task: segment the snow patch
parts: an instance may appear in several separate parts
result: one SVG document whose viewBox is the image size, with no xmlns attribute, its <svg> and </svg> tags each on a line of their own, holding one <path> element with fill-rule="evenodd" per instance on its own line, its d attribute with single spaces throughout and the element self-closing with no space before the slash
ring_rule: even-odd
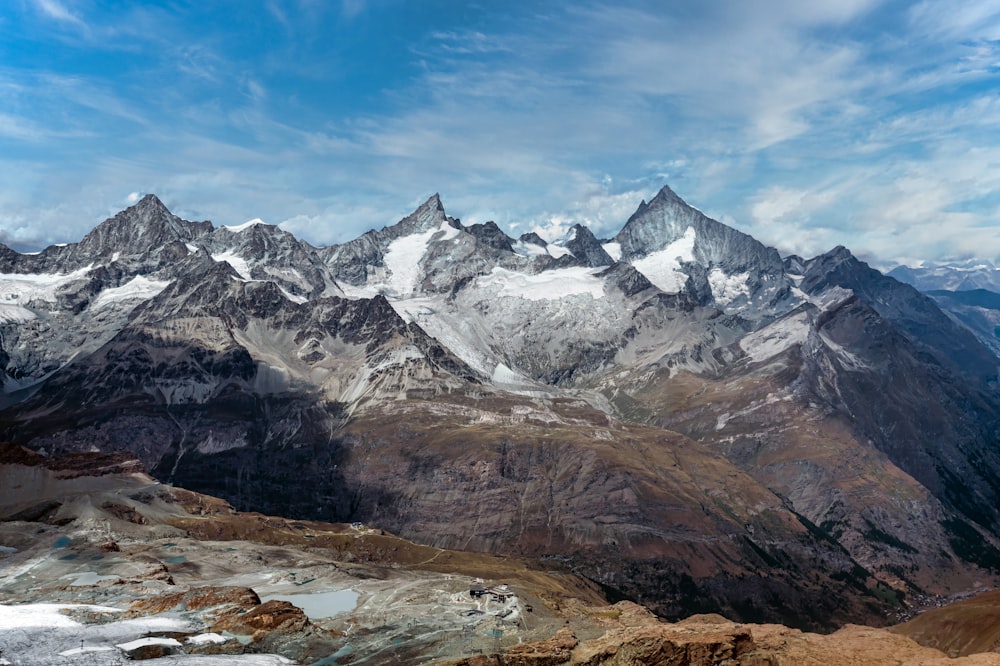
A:
<svg viewBox="0 0 1000 666">
<path fill-rule="evenodd" d="M 156 296 L 169 285 L 171 281 L 155 280 L 141 275 L 135 277 L 125 284 L 118 287 L 103 290 L 91 304 L 90 310 L 99 310 L 113 303 L 136 299 L 148 300 Z"/>
<path fill-rule="evenodd" d="M 267 224 L 259 218 L 255 218 L 239 225 L 222 225 L 222 228 L 234 233 L 238 233 L 256 225 Z"/>
<path fill-rule="evenodd" d="M 708 276 L 709 285 L 714 299 L 719 305 L 726 306 L 741 296 L 749 297 L 748 272 L 732 275 L 728 275 L 721 269 L 717 267 L 711 270 Z"/>
<path fill-rule="evenodd" d="M 227 642 L 227 638 L 217 633 L 206 633 L 186 638 L 186 643 L 195 645 L 214 644 L 221 644 Z"/>
<path fill-rule="evenodd" d="M 379 291 L 395 298 L 405 298 L 416 290 L 420 269 L 420 263 L 432 241 L 446 241 L 457 237 L 460 232 L 445 221 L 437 228 L 425 232 L 397 238 L 390 243 L 384 256 L 384 267 L 387 273 L 379 276 L 381 282 Z M 370 281 L 369 286 L 375 286 Z"/>
<path fill-rule="evenodd" d="M 71 273 L 61 274 L 44 273 L 38 274 L 0 274 L 0 304 L 17 305 L 27 305 L 33 301 L 56 302 L 56 295 L 59 289 L 77 280 L 84 278 L 90 272 L 92 264 Z"/>
<path fill-rule="evenodd" d="M 652 283 L 661 290 L 668 293 L 676 293 L 682 291 L 688 276 L 681 271 L 681 263 L 694 261 L 694 246 L 696 238 L 696 232 L 693 226 L 689 226 L 682 237 L 671 243 L 661 250 L 655 251 L 644 257 L 632 261 L 632 265 Z"/>
<path fill-rule="evenodd" d="M 182 647 L 181 643 L 175 639 L 162 637 L 148 637 L 116 645 L 118 648 L 127 652 L 143 647 L 155 645 L 171 647 Z"/>
<path fill-rule="evenodd" d="M 549 270 L 536 274 L 528 274 L 515 272 L 496 266 L 489 275 L 479 277 L 476 281 L 478 286 L 484 289 L 496 289 L 499 296 L 517 297 L 529 300 L 553 300 L 576 295 L 588 295 L 595 299 L 604 297 L 604 281 L 595 276 L 605 268 L 575 267 Z"/>
<path fill-rule="evenodd" d="M 57 604 L 27 604 L 23 605 L 0 605 L 0 630 L 4 631 L 18 629 L 38 627 L 55 628 L 79 627 L 79 623 L 62 613 L 62 609 L 79 609 L 97 612 L 120 613 L 120 609 L 111 607 L 91 605 Z"/>
<path fill-rule="evenodd" d="M 603 248 L 608 255 L 616 262 L 621 260 L 622 252 L 620 243 L 616 242 L 609 242 L 602 245 Z"/>
<path fill-rule="evenodd" d="M 213 260 L 217 262 L 226 262 L 245 280 L 250 281 L 251 279 L 249 262 L 245 259 L 233 252 L 229 251 L 224 253 L 216 254 L 211 255 Z"/>
</svg>

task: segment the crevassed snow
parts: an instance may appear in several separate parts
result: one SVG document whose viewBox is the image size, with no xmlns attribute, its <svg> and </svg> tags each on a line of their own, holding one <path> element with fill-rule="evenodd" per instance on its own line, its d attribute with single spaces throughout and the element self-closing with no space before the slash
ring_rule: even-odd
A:
<svg viewBox="0 0 1000 666">
<path fill-rule="evenodd" d="M 603 248 L 608 255 L 615 261 L 620 261 L 622 253 L 620 242 L 609 242 L 602 245 Z"/>
<path fill-rule="evenodd" d="M 549 270 L 536 274 L 528 274 L 515 272 L 499 267 L 494 267 L 491 273 L 476 279 L 478 286 L 485 289 L 497 289 L 499 296 L 519 297 L 530 300 L 552 300 L 575 295 L 589 295 L 593 298 L 598 299 L 604 296 L 604 281 L 595 276 L 605 268 L 571 267 Z"/>
<path fill-rule="evenodd" d="M 229 251 L 224 253 L 216 254 L 211 255 L 213 260 L 217 262 L 226 262 L 245 280 L 251 280 L 250 267 L 247 260 L 233 252 Z"/>
<path fill-rule="evenodd" d="M 722 269 L 716 267 L 711 270 L 708 276 L 709 285 L 715 301 L 719 304 L 724 306 L 729 304 L 741 295 L 749 297 L 748 272 L 731 275 L 726 274 Z"/>
<path fill-rule="evenodd" d="M 768 359 L 795 345 L 805 342 L 811 329 L 810 317 L 807 313 L 802 312 L 793 316 L 779 320 L 759 330 L 744 336 L 739 342 L 740 346 L 754 362 Z"/>
<path fill-rule="evenodd" d="M 239 225 L 222 225 L 222 228 L 234 233 L 238 233 L 258 224 L 267 224 L 259 218 L 255 218 Z"/>
<path fill-rule="evenodd" d="M 495 362 L 485 350 L 489 349 L 489 344 L 477 330 L 472 318 L 456 315 L 448 306 L 443 296 L 437 295 L 428 297 L 414 298 L 391 302 L 392 307 L 407 323 L 414 322 L 475 370 L 483 374 L 489 374 Z"/>
<path fill-rule="evenodd" d="M 164 290 L 170 283 L 170 281 L 156 280 L 140 275 L 121 286 L 103 290 L 91 304 L 91 310 L 98 310 L 113 303 L 133 299 L 142 299 L 147 300 L 154 297 Z"/>
<path fill-rule="evenodd" d="M 632 261 L 632 265 L 652 283 L 661 290 L 668 293 L 675 293 L 682 290 L 688 277 L 681 269 L 681 262 L 689 262 L 694 260 L 694 246 L 696 238 L 696 230 L 690 225 L 682 237 L 676 240 L 663 249 L 651 253 L 643 258 Z"/>
<path fill-rule="evenodd" d="M 49 273 L 37 274 L 0 274 L 0 304 L 19 304 L 24 305 L 32 301 L 56 302 L 56 292 L 62 287 L 74 281 L 85 277 L 90 271 L 93 264 L 75 271 L 64 274 L 53 274 Z"/>
</svg>

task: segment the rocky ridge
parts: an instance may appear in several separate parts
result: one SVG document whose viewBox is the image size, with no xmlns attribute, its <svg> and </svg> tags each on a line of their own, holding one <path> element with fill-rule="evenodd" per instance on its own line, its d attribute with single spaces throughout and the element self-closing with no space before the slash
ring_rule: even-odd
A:
<svg viewBox="0 0 1000 666">
<path fill-rule="evenodd" d="M 241 507 L 303 518 L 373 522 L 429 544 L 562 559 L 590 577 L 673 618 L 698 610 L 723 610 L 741 619 L 781 619 L 805 628 L 906 613 L 906 599 L 990 585 L 1000 568 L 997 545 L 1000 465 L 993 448 L 1000 410 L 995 391 L 997 358 L 921 294 L 873 271 L 841 247 L 814 259 L 787 257 L 697 212 L 666 187 L 649 204 L 643 203 L 613 240 L 601 242 L 582 226 L 556 242 L 507 236 L 495 225 L 461 225 L 435 195 L 406 219 L 343 245 L 315 250 L 274 227 L 255 223 L 232 229 L 174 219 L 154 196 L 110 219 L 79 243 L 32 256 L 0 251 L 0 362 L 4 364 L 0 435 L 44 452 L 127 449 L 160 478 L 222 496 Z"/>
</svg>

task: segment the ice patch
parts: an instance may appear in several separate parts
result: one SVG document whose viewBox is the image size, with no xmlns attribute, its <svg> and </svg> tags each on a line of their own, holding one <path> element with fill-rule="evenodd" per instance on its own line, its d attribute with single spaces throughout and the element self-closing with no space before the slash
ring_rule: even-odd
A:
<svg viewBox="0 0 1000 666">
<path fill-rule="evenodd" d="M 484 289 L 496 289 L 499 296 L 516 297 L 532 300 L 553 300 L 576 295 L 588 295 L 595 299 L 603 298 L 604 294 L 604 281 L 595 276 L 605 268 L 575 267 L 549 270 L 536 274 L 517 273 L 500 267 L 494 267 L 491 274 L 477 278 L 477 285 Z"/>
<path fill-rule="evenodd" d="M 608 255 L 616 262 L 621 260 L 622 251 L 620 243 L 616 242 L 609 242 L 602 245 L 603 248 Z"/>
<path fill-rule="evenodd" d="M 169 285 L 170 281 L 155 280 L 139 275 L 122 286 L 103 290 L 93 302 L 90 307 L 91 310 L 99 310 L 113 303 L 134 299 L 148 300 L 156 296 Z"/>
<path fill-rule="evenodd" d="M 749 297 L 748 272 L 732 275 L 728 275 L 719 268 L 713 268 L 708 275 L 708 282 L 715 301 L 720 305 L 725 306 L 741 296 Z"/>
<path fill-rule="evenodd" d="M 186 638 L 186 643 L 195 645 L 214 644 L 221 644 L 227 642 L 227 638 L 217 633 L 206 633 Z"/>
<path fill-rule="evenodd" d="M 231 225 L 222 225 L 222 228 L 234 233 L 238 233 L 258 224 L 267 224 L 259 218 L 255 218 L 242 224 L 230 226 Z"/>
<path fill-rule="evenodd" d="M 690 225 L 682 237 L 676 240 L 663 249 L 653 252 L 646 256 L 632 261 L 632 265 L 652 283 L 661 290 L 668 293 L 676 293 L 682 291 L 688 276 L 681 271 L 681 262 L 690 262 L 694 260 L 694 246 L 696 238 L 696 230 Z"/>
</svg>

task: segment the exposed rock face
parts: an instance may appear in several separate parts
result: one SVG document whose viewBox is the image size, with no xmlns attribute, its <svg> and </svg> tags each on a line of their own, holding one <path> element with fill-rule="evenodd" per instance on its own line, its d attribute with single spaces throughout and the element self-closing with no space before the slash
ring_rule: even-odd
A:
<svg viewBox="0 0 1000 666">
<path fill-rule="evenodd" d="M 492 224 L 465 226 L 447 215 L 436 194 L 403 221 L 320 251 L 265 223 L 229 228 L 179 220 L 152 196 L 102 224 L 80 243 L 30 256 L 0 250 L 0 436 L 45 453 L 125 450 L 163 480 L 218 494 L 239 507 L 299 517 L 378 524 L 429 544 L 562 559 L 611 589 L 645 601 L 667 617 L 720 609 L 739 619 L 779 619 L 805 628 L 903 613 L 906 595 L 964 590 L 1000 573 L 1000 456 L 993 445 L 1000 430 L 1000 401 L 994 387 L 998 359 L 915 290 L 876 273 L 840 247 L 815 259 L 789 258 L 699 213 L 667 188 L 640 207 L 613 241 L 602 243 L 581 225 L 551 244 L 530 233 L 515 241 Z M 138 525 L 143 517 L 124 503 L 114 514 Z"/>
</svg>

